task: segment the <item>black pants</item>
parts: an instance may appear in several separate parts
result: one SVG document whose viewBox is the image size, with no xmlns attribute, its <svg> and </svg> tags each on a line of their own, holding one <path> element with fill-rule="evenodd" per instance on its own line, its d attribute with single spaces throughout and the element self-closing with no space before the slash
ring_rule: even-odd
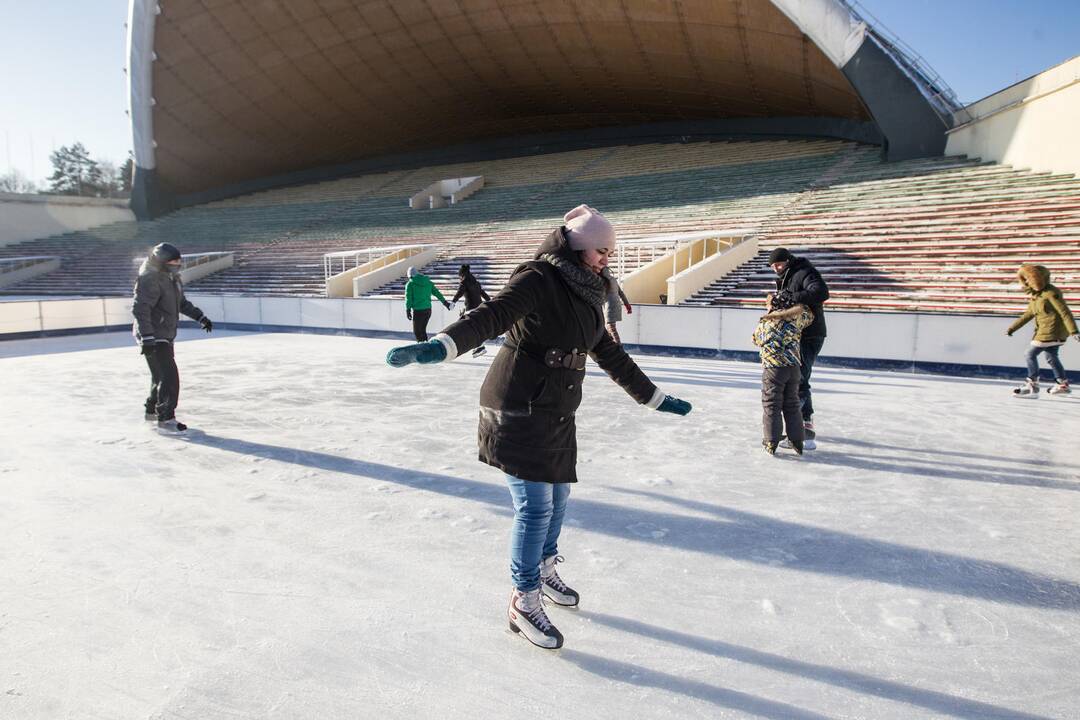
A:
<svg viewBox="0 0 1080 720">
<path fill-rule="evenodd" d="M 800 409 L 799 389 L 800 385 L 800 367 L 792 365 L 785 367 L 764 367 L 762 379 L 763 433 L 764 439 L 771 443 L 778 443 L 785 426 L 787 435 L 793 442 L 803 442 L 805 435 Z"/>
<path fill-rule="evenodd" d="M 814 412 L 811 393 L 810 379 L 814 363 L 823 346 L 825 341 L 824 337 L 801 338 L 800 344 L 801 360 L 801 378 L 798 390 L 799 399 L 801 404 L 801 413 L 803 420 L 809 420 Z"/>
<path fill-rule="evenodd" d="M 430 319 L 432 312 L 430 308 L 425 310 L 412 310 L 413 322 L 413 329 L 415 338 L 417 342 L 424 342 L 428 340 L 427 329 L 427 325 Z"/>
<path fill-rule="evenodd" d="M 145 404 L 146 413 L 156 413 L 159 421 L 168 420 L 174 418 L 179 395 L 179 378 L 178 369 L 175 362 L 173 344 L 169 342 L 160 342 L 155 345 L 153 353 L 145 356 L 151 373 L 152 382 L 150 392 Z"/>
</svg>

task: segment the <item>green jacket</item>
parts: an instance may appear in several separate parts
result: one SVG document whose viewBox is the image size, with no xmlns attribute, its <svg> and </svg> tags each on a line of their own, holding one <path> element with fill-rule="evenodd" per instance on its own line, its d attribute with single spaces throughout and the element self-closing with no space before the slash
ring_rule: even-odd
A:
<svg viewBox="0 0 1080 720">
<path fill-rule="evenodd" d="M 1049 283 L 1049 273 L 1044 266 L 1026 265 L 1021 267 L 1019 275 L 1031 298 L 1027 310 L 1010 327 L 1008 331 L 1010 335 L 1031 320 L 1035 319 L 1035 332 L 1033 340 L 1037 342 L 1063 342 L 1071 335 L 1078 332 L 1076 323 L 1058 288 Z"/>
<path fill-rule="evenodd" d="M 410 310 L 429 310 L 431 306 L 431 298 L 433 294 L 441 303 L 446 303 L 444 296 L 426 275 L 417 272 L 407 283 L 405 288 L 406 308 Z"/>
</svg>

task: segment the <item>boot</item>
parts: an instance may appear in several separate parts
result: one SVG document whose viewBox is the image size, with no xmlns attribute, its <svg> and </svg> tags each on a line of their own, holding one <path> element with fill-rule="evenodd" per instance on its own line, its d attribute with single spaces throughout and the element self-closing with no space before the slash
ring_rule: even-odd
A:
<svg viewBox="0 0 1080 720">
<path fill-rule="evenodd" d="M 1032 378 L 1028 378 L 1023 385 L 1014 389 L 1013 392 L 1014 397 L 1027 397 L 1036 398 L 1038 397 L 1039 389 L 1038 381 Z"/>
<path fill-rule="evenodd" d="M 777 448 L 777 443 L 767 441 L 766 439 L 761 442 L 766 453 L 770 455 L 775 455 Z"/>
<path fill-rule="evenodd" d="M 804 435 L 807 440 L 812 440 L 816 438 L 812 416 L 804 420 Z"/>
<path fill-rule="evenodd" d="M 150 422 L 156 422 L 158 419 L 156 412 L 147 411 L 144 415 L 145 421 Z"/>
<path fill-rule="evenodd" d="M 804 449 L 804 443 L 791 440 L 790 443 L 791 448 L 797 455 L 802 456 Z"/>
<path fill-rule="evenodd" d="M 549 620 L 543 606 L 542 595 L 540 589 L 525 592 L 513 589 L 508 609 L 509 628 L 515 633 L 521 634 L 534 645 L 548 649 L 557 649 L 563 645 L 563 636 Z"/>
<path fill-rule="evenodd" d="M 486 354 L 487 350 L 485 346 L 481 345 L 476 348 L 472 351 L 472 358 L 483 356 L 482 355 Z"/>
<path fill-rule="evenodd" d="M 1047 389 L 1047 393 L 1052 395 L 1061 394 L 1070 394 L 1071 392 L 1070 386 L 1068 380 L 1059 380 L 1056 385 Z"/>
<path fill-rule="evenodd" d="M 556 571 L 556 564 L 564 561 L 564 557 L 556 555 L 544 559 L 541 565 L 542 592 L 557 605 L 568 607 L 576 607 L 579 602 L 579 593 L 565 584 Z"/>
</svg>

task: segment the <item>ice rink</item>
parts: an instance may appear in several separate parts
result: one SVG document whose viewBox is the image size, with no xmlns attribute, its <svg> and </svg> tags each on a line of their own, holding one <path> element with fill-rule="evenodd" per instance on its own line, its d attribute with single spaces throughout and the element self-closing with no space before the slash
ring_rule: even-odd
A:
<svg viewBox="0 0 1080 720">
<path fill-rule="evenodd" d="M 561 575 L 583 595 L 580 611 L 548 607 L 567 644 L 557 652 L 536 649 L 507 630 L 509 496 L 499 472 L 476 461 L 477 395 L 491 356 L 430 367 L 389 368 L 382 357 L 397 341 L 327 336 L 186 331 L 176 350 L 183 380 L 178 417 L 194 428 L 182 439 L 161 436 L 141 419 L 149 373 L 127 333 L 0 342 L 0 581 L 0 717 L 6 720 L 286 718 L 796 718 L 1080 718 L 1080 397 L 1014 400 L 1008 382 L 818 368 L 815 381 L 819 449 L 803 458 L 766 456 L 760 448 L 760 370 L 755 364 L 650 356 L 636 359 L 661 388 L 695 404 L 687 418 L 645 410 L 591 364 L 578 420 L 581 482 L 574 486 L 561 543 Z M 1071 343 L 1062 355 L 1066 366 L 1080 366 L 1080 348 Z"/>
</svg>

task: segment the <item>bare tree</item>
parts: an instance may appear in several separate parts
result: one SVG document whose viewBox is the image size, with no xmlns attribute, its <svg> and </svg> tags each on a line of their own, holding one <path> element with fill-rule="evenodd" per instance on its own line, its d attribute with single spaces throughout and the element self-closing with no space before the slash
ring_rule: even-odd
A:
<svg viewBox="0 0 1080 720">
<path fill-rule="evenodd" d="M 37 188 L 34 182 L 25 177 L 20 171 L 14 169 L 9 172 L 0 176 L 0 192 L 17 193 L 28 194 L 37 192 Z"/>
</svg>

